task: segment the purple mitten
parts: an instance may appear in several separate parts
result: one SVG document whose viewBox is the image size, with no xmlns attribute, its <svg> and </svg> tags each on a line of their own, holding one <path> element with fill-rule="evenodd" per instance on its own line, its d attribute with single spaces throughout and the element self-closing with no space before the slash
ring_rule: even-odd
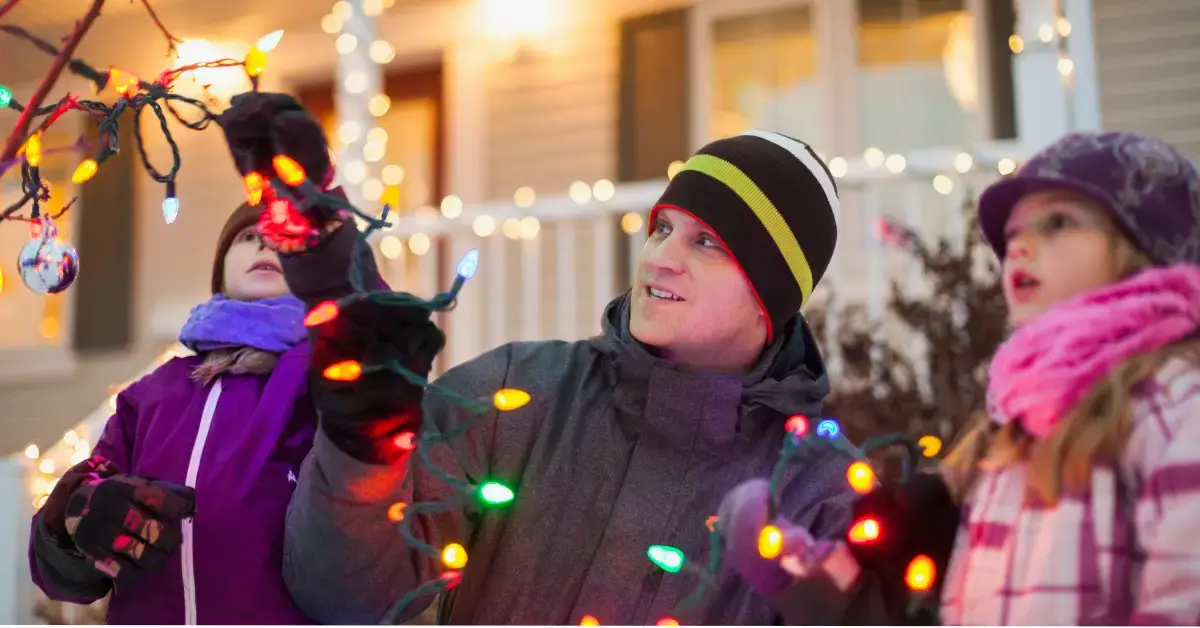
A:
<svg viewBox="0 0 1200 628">
<path fill-rule="evenodd" d="M 719 528 L 725 543 L 725 561 L 736 570 L 763 596 L 771 597 L 793 582 L 795 577 L 780 565 L 781 559 L 808 564 L 813 541 L 808 531 L 779 517 L 770 522 L 782 531 L 782 551 L 778 558 L 770 560 L 763 558 L 759 552 L 759 538 L 762 530 L 768 523 L 768 505 L 769 483 L 764 479 L 755 479 L 738 486 L 728 493 L 723 500 L 719 510 Z"/>
</svg>

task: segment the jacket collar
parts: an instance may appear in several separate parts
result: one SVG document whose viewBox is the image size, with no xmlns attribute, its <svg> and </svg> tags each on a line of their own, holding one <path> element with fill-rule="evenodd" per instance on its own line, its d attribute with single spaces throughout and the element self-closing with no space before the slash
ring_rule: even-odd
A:
<svg viewBox="0 0 1200 628">
<path fill-rule="evenodd" d="M 608 359 L 610 382 L 613 386 L 617 409 L 629 415 L 642 417 L 641 425 L 661 434 L 674 444 L 688 445 L 698 440 L 714 443 L 730 442 L 738 433 L 764 429 L 794 414 L 814 415 L 820 412 L 822 401 L 829 391 L 826 369 L 810 330 L 801 315 L 795 316 L 764 351 L 755 367 L 744 376 L 690 371 L 657 357 L 629 333 L 630 298 L 627 293 L 609 303 L 602 318 L 603 332 L 589 342 Z"/>
</svg>

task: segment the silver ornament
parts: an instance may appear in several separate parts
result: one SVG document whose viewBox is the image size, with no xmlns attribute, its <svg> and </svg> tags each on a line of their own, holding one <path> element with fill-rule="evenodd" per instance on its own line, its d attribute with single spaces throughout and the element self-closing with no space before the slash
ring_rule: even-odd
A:
<svg viewBox="0 0 1200 628">
<path fill-rule="evenodd" d="M 78 275 L 79 265 L 78 256 L 74 248 L 57 238 L 57 229 L 48 221 L 43 226 L 40 233 L 23 246 L 19 253 L 18 268 L 21 279 L 27 288 L 38 294 L 57 294 L 69 288 Z"/>
</svg>

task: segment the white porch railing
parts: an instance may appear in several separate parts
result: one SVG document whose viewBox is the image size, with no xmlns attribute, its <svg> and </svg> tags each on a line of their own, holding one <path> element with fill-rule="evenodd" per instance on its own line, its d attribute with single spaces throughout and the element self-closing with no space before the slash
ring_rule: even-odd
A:
<svg viewBox="0 0 1200 628">
<path fill-rule="evenodd" d="M 481 270 L 464 291 L 457 309 L 442 319 L 448 338 L 443 369 L 511 340 L 578 339 L 598 332 L 602 306 L 629 286 L 635 258 L 645 238 L 645 216 L 667 184 L 666 179 L 614 186 L 600 181 L 590 190 L 541 198 L 523 207 L 511 200 L 468 206 L 451 220 L 431 208 L 391 220 L 394 226 L 373 236 L 382 271 L 393 288 L 427 296 L 444 288 L 458 259 L 473 247 L 481 252 Z M 890 280 L 904 278 L 920 290 L 920 279 L 902 254 L 886 250 L 871 234 L 871 226 L 879 216 L 903 220 L 923 235 L 956 237 L 964 229 L 963 201 L 999 176 L 1011 172 L 1024 155 L 1015 142 L 994 142 L 973 147 L 969 153 L 960 148 L 938 148 L 891 156 L 872 149 L 854 159 L 829 159 L 842 199 L 838 246 L 821 286 L 837 285 L 837 299 L 866 302 L 871 313 L 881 314 Z"/>
<path fill-rule="evenodd" d="M 522 207 L 511 201 L 466 206 L 454 220 L 430 210 L 395 219 L 393 227 L 372 238 L 385 276 L 394 288 L 428 296 L 446 287 L 438 284 L 439 274 L 448 279 L 460 257 L 473 248 L 481 250 L 481 270 L 462 292 L 458 307 L 441 320 L 448 337 L 443 369 L 511 340 L 578 339 L 598 332 L 603 305 L 628 287 L 636 255 L 645 238 L 645 216 L 667 184 L 666 179 L 618 186 L 602 183 L 573 195 L 548 196 Z M 994 143 L 976 147 L 968 155 L 959 149 L 934 149 L 897 156 L 870 151 L 858 159 L 830 159 L 843 201 L 836 254 L 822 285 L 837 284 L 836 301 L 865 301 L 875 315 L 881 315 L 888 282 L 904 278 L 911 289 L 920 290 L 922 282 L 904 256 L 887 250 L 871 236 L 871 224 L 880 216 L 902 219 L 924 236 L 953 236 L 963 230 L 962 200 L 1010 169 L 1024 156 L 1013 143 Z M 25 560 L 29 516 L 52 485 L 52 478 L 86 455 L 113 409 L 106 399 L 73 430 L 45 453 L 30 451 L 32 458 L 18 453 L 0 461 L 0 503 L 10 504 L 0 515 L 0 622 L 29 623 L 33 618 L 34 594 Z M 836 308 L 827 291 L 816 299 L 830 304 L 829 333 L 836 333 Z M 826 341 L 832 374 L 837 375 L 838 348 Z M 147 373 L 180 348 L 174 346 L 146 369 Z"/>
</svg>

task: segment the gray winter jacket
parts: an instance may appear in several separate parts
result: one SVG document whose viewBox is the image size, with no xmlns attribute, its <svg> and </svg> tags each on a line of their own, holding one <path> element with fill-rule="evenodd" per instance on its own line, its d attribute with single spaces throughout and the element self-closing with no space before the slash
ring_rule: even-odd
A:
<svg viewBox="0 0 1200 628">
<path fill-rule="evenodd" d="M 804 320 L 797 316 L 748 376 L 689 373 L 656 358 L 629 335 L 627 294 L 607 306 L 602 335 L 580 342 L 527 342 L 506 344 L 445 373 L 437 382 L 472 398 L 486 398 L 502 387 L 528 391 L 533 400 L 518 410 L 475 418 L 440 395 L 427 394 L 424 410 L 425 429 L 453 430 L 470 420 L 478 423 L 450 445 L 430 450 L 442 470 L 472 482 L 499 481 L 514 489 L 517 499 L 504 510 L 455 509 L 438 515 L 413 515 L 416 534 L 435 548 L 457 541 L 469 550 L 461 583 L 442 600 L 440 621 L 455 624 L 577 624 L 585 614 L 605 624 L 651 624 L 668 615 L 685 624 L 771 624 L 778 620 L 770 604 L 730 570 L 721 570 L 715 590 L 690 612 L 675 616 L 676 605 L 698 584 L 693 573 L 665 573 L 647 558 L 647 548 L 655 543 L 679 547 L 692 565 L 705 565 L 710 554 L 706 518 L 715 514 L 725 493 L 746 479 L 768 476 L 780 453 L 786 418 L 797 413 L 816 415 L 829 388 L 823 363 Z M 389 505 L 449 498 L 447 484 L 412 464 L 394 468 L 363 464 L 338 451 L 319 431 L 313 451 L 305 461 L 287 518 L 284 575 L 298 606 L 319 622 L 335 624 L 378 623 L 396 599 L 442 572 L 445 567 L 408 547 L 387 515 Z M 793 461 L 781 483 L 782 514 L 822 537 L 844 534 L 854 497 L 844 477 L 851 458 L 829 448 L 820 457 Z M 402 620 L 417 615 L 432 601 L 426 598 L 409 607 Z"/>
</svg>

